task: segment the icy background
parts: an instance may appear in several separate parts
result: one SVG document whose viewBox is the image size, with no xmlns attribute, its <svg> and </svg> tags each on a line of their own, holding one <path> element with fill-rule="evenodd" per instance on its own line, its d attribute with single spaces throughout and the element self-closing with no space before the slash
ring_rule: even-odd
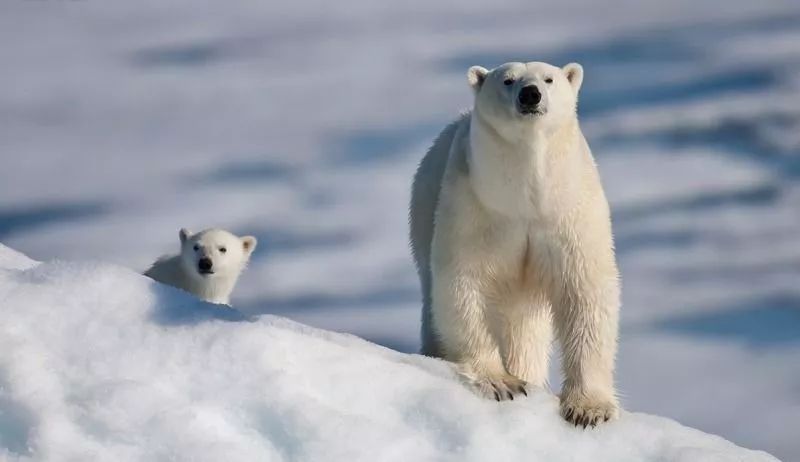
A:
<svg viewBox="0 0 800 462">
<path fill-rule="evenodd" d="M 473 63 L 489 67 L 511 60 L 579 61 L 586 71 L 579 111 L 612 204 L 623 283 L 622 336 L 618 380 L 626 409 L 664 415 L 748 447 L 767 450 L 784 460 L 800 460 L 796 423 L 800 412 L 800 2 L 683 0 L 666 2 L 568 0 L 555 2 L 411 1 L 385 3 L 364 0 L 271 2 L 201 1 L 10 0 L 0 5 L 0 241 L 39 259 L 99 259 L 143 270 L 157 255 L 177 249 L 179 227 L 221 226 L 260 238 L 255 258 L 233 298 L 243 312 L 280 314 L 311 325 L 351 333 L 407 353 L 418 346 L 419 289 L 407 247 L 406 209 L 412 172 L 437 131 L 472 102 L 464 72 Z"/>
</svg>

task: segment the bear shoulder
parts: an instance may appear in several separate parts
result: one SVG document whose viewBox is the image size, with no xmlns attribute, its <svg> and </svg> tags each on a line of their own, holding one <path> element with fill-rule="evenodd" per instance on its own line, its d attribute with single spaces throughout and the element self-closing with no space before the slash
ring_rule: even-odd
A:
<svg viewBox="0 0 800 462">
<path fill-rule="evenodd" d="M 156 260 L 143 274 L 148 277 L 160 282 L 174 285 L 183 279 L 183 269 L 180 263 L 180 255 L 163 255 Z"/>
</svg>

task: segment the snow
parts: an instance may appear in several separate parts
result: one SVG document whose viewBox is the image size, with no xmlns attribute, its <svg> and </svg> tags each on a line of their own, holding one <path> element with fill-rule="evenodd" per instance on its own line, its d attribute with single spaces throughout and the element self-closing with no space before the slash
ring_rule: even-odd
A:
<svg viewBox="0 0 800 462">
<path fill-rule="evenodd" d="M 544 390 L 525 399 L 502 403 L 479 398 L 459 383 L 452 368 L 444 361 L 396 352 L 352 336 L 313 328 L 276 316 L 247 317 L 230 308 L 203 303 L 178 290 L 157 283 L 118 265 L 84 261 L 55 261 L 38 264 L 0 244 L 0 459 L 11 461 L 83 460 L 143 461 L 147 460 L 244 461 L 538 460 L 551 462 L 576 460 L 653 461 L 775 461 L 768 453 L 739 448 L 726 440 L 682 426 L 669 419 L 625 411 L 620 420 L 591 430 L 572 428 L 557 415 L 557 398 Z"/>
<path fill-rule="evenodd" d="M 580 120 L 597 159 L 611 203 L 623 286 L 617 384 L 626 408 L 665 416 L 788 461 L 800 460 L 795 422 L 800 414 L 800 245 L 800 3 L 795 0 L 675 0 L 561 0 L 552 2 L 463 0 L 383 2 L 365 0 L 269 2 L 204 0 L 74 1 L 4 1 L 0 23 L 0 241 L 37 259 L 95 259 L 143 271 L 158 255 L 177 251 L 177 229 L 217 226 L 258 237 L 259 247 L 233 296 L 233 304 L 248 315 L 273 314 L 325 329 L 349 333 L 408 354 L 419 349 L 419 288 L 407 245 L 406 211 L 412 171 L 439 129 L 471 102 L 464 75 L 470 65 L 490 66 L 509 60 L 579 61 L 586 73 L 580 100 Z"/>
</svg>

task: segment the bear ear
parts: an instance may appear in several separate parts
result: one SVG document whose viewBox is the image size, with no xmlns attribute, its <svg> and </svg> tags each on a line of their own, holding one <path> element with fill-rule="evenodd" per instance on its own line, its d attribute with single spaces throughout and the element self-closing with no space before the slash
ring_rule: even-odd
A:
<svg viewBox="0 0 800 462">
<path fill-rule="evenodd" d="M 253 236 L 245 236 L 241 238 L 244 251 L 247 255 L 251 254 L 257 245 L 257 239 Z"/>
<path fill-rule="evenodd" d="M 582 84 L 583 78 L 583 69 L 581 65 L 573 62 L 563 67 L 563 71 L 567 79 L 570 83 L 573 89 L 576 94 L 578 93 Z"/>
<path fill-rule="evenodd" d="M 469 84 L 473 89 L 476 92 L 481 88 L 489 71 L 485 68 L 480 66 L 472 66 L 468 71 L 467 76 Z"/>
<path fill-rule="evenodd" d="M 179 235 L 181 243 L 185 243 L 192 236 L 192 232 L 187 228 L 183 228 L 179 231 Z"/>
</svg>

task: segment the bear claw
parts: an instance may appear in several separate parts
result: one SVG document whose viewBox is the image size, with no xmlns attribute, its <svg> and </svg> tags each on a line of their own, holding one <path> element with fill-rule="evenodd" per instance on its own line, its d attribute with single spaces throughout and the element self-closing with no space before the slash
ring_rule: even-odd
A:
<svg viewBox="0 0 800 462">
<path fill-rule="evenodd" d="M 618 412 L 616 404 L 610 400 L 596 400 L 584 397 L 573 400 L 568 399 L 562 399 L 561 408 L 561 414 L 566 421 L 577 427 L 581 425 L 584 429 L 590 426 L 593 428 L 602 422 L 607 422 L 617 416 Z"/>
<path fill-rule="evenodd" d="M 527 392 L 525 388 L 527 384 L 523 381 L 510 375 L 498 378 L 492 377 L 474 378 L 468 377 L 468 381 L 478 393 L 489 398 L 493 398 L 497 401 L 503 401 L 507 400 L 511 401 L 515 400 L 515 395 L 522 394 L 527 396 Z"/>
</svg>

